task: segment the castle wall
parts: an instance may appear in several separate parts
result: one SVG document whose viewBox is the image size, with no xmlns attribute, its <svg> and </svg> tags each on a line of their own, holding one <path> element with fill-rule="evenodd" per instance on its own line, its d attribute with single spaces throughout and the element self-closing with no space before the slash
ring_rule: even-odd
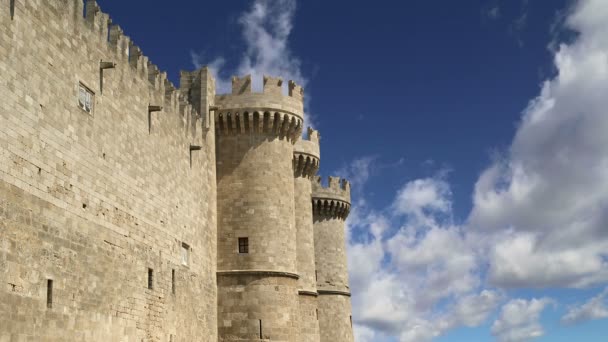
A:
<svg viewBox="0 0 608 342">
<path fill-rule="evenodd" d="M 82 2 L 73 0 L 16 0 L 14 18 L 10 18 L 9 0 L 0 0 L 0 157 L 0 340 L 71 341 L 217 341 L 215 135 L 205 131 L 203 122 L 157 70 L 116 27 L 111 30 L 108 43 L 107 16 L 89 6 L 87 20 L 82 18 Z M 78 107 L 78 86 L 80 81 L 95 93 L 93 113 L 89 114 Z M 213 103 L 213 88 L 199 93 L 202 108 Z M 100 82 L 100 64 L 101 60 L 117 63 L 116 68 L 103 71 L 103 95 Z M 182 242 L 190 246 L 188 265 L 181 265 Z M 48 279 L 52 281 L 52 304 L 47 305 Z M 148 113 L 149 105 L 163 106 L 162 111 Z M 148 289 L 148 269 L 153 269 L 152 288 Z M 190 152 L 191 144 L 202 148 Z"/>
</svg>

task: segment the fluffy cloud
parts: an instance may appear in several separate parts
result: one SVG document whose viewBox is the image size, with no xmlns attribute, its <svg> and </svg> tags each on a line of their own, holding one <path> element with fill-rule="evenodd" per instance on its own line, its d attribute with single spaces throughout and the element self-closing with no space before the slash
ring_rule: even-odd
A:
<svg viewBox="0 0 608 342">
<path fill-rule="evenodd" d="M 365 202 L 355 203 L 356 220 L 348 220 L 349 231 L 368 232 L 356 241 L 351 240 L 348 249 L 353 306 L 356 336 L 363 341 L 379 340 L 384 336 L 397 336 L 401 342 L 420 341 L 429 341 L 458 326 L 477 326 L 483 323 L 502 301 L 502 293 L 480 288 L 480 278 L 476 271 L 478 265 L 476 256 L 461 227 L 451 224 L 451 192 L 448 184 L 441 176 L 433 178 L 415 180 L 407 183 L 398 191 L 392 205 L 384 211 L 378 212 L 368 209 Z M 344 175 L 350 175 L 354 169 L 369 177 L 372 164 L 369 158 L 364 158 L 341 170 Z M 355 191 L 362 191 L 367 177 L 362 178 Z"/>
<path fill-rule="evenodd" d="M 511 300 L 502 307 L 500 315 L 496 321 L 492 324 L 492 333 L 500 342 L 516 342 L 525 341 L 542 336 L 545 332 L 539 322 L 540 315 L 547 306 L 553 303 L 553 300 L 546 298 L 534 299 L 530 300 L 516 299 Z"/>
<path fill-rule="evenodd" d="M 592 298 L 587 302 L 580 306 L 570 308 L 568 312 L 561 319 L 562 323 L 569 325 L 580 323 L 586 321 L 608 318 L 608 288 L 607 288 L 598 295 Z"/>
<path fill-rule="evenodd" d="M 484 234 L 495 234 L 496 242 L 490 249 L 490 277 L 495 285 L 510 287 L 582 287 L 608 282 L 608 229 L 608 134 L 608 115 L 606 115 L 608 86 L 608 8 L 603 0 L 581 0 L 576 4 L 566 22 L 566 28 L 579 33 L 573 43 L 558 45 L 554 59 L 557 75 L 543 83 L 540 95 L 529 103 L 507 155 L 483 172 L 476 185 L 474 196 L 474 207 L 469 219 L 470 225 Z"/>
<path fill-rule="evenodd" d="M 210 68 L 216 79 L 218 92 L 228 94 L 231 90 L 231 76 L 252 74 L 253 91 L 261 91 L 263 86 L 262 81 L 264 75 L 278 76 L 288 80 L 293 80 L 304 87 L 308 84 L 308 79 L 302 75 L 300 59 L 293 55 L 289 47 L 289 38 L 293 28 L 296 5 L 296 0 L 255 0 L 249 9 L 239 17 L 238 22 L 242 29 L 242 38 L 245 44 L 245 50 L 235 69 L 226 69 L 226 57 L 218 57 L 210 59 L 203 53 L 191 52 L 192 62 L 197 68 L 206 65 Z M 285 88 L 288 82 L 283 82 Z M 305 100 L 309 102 L 309 95 Z"/>
<path fill-rule="evenodd" d="M 245 44 L 245 51 L 235 69 L 225 68 L 227 58 L 221 56 L 209 61 L 204 58 L 204 54 L 191 53 L 193 65 L 198 68 L 207 64 L 216 79 L 218 93 L 231 93 L 231 76 L 236 75 L 241 76 L 250 74 L 252 78 L 252 85 L 253 91 L 261 92 L 263 88 L 263 75 L 281 77 L 286 81 L 291 79 L 306 89 L 308 82 L 301 69 L 301 60 L 293 54 L 289 47 L 289 39 L 293 29 L 296 9 L 297 5 L 296 0 L 255 0 L 249 9 L 240 16 L 238 22 L 241 26 L 242 37 Z M 307 126 L 315 127 L 314 118 L 309 111 L 311 99 L 310 92 L 306 92 L 304 99 L 304 119 Z M 286 94 L 288 82 L 283 82 L 283 90 Z"/>
<path fill-rule="evenodd" d="M 353 207 L 355 219 L 349 221 L 349 231 L 368 234 L 354 234 L 349 247 L 349 257 L 357 334 L 363 341 L 377 340 L 386 335 L 398 337 L 401 342 L 431 340 L 458 326 L 474 327 L 483 324 L 503 301 L 505 296 L 501 290 L 486 289 L 490 285 L 500 288 L 587 287 L 608 282 L 608 128 L 607 101 L 608 86 L 608 7 L 603 0 L 581 0 L 574 4 L 565 21 L 565 28 L 579 34 L 570 44 L 553 44 L 556 75 L 543 83 L 540 94 L 525 110 L 509 151 L 481 173 L 475 187 L 472 212 L 463 226 L 453 223 L 450 186 L 442 176 L 411 181 L 398 190 L 391 206 L 381 211 L 370 210 L 362 200 Z M 539 321 L 544 310 L 555 301 L 546 298 L 528 300 L 513 299 L 505 303 L 491 329 L 498 341 L 511 342 L 525 341 L 544 335 L 544 330 Z M 608 317 L 607 290 L 580 306 L 571 308 L 561 321 L 566 324 Z M 368 172 L 369 160 L 358 161 L 358 168 Z M 370 174 L 359 169 L 363 183 Z"/>
</svg>

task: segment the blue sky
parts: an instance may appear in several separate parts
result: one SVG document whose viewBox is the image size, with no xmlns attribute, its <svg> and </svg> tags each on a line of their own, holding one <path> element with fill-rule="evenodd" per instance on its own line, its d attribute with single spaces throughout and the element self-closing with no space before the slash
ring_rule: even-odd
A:
<svg viewBox="0 0 608 342">
<path fill-rule="evenodd" d="M 608 219 L 608 133 L 608 1 L 583 0 L 341 1 L 298 0 L 204 1 L 98 1 L 102 8 L 177 85 L 179 70 L 190 70 L 201 64 L 215 69 L 220 87 L 225 87 L 232 73 L 275 74 L 305 83 L 308 120 L 322 135 L 321 174 L 347 176 L 353 183 L 353 209 L 348 222 L 353 312 L 357 341 L 607 341 Z"/>
</svg>

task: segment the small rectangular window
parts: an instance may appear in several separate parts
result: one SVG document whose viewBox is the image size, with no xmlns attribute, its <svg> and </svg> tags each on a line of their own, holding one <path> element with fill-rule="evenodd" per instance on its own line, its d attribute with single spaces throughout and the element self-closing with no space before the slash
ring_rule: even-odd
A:
<svg viewBox="0 0 608 342">
<path fill-rule="evenodd" d="M 53 280 L 49 279 L 47 281 L 47 308 L 52 308 L 53 300 Z"/>
<path fill-rule="evenodd" d="M 244 254 L 249 253 L 249 249 L 248 238 L 246 237 L 241 237 L 239 238 L 238 239 L 238 247 L 239 253 Z"/>
<path fill-rule="evenodd" d="M 182 243 L 181 246 L 181 259 L 182 265 L 186 265 L 185 266 L 189 265 L 189 256 L 190 248 L 188 244 L 184 243 Z"/>
<path fill-rule="evenodd" d="M 148 268 L 148 289 L 153 289 L 153 270 L 152 268 Z"/>
<path fill-rule="evenodd" d="M 173 268 L 172 273 L 172 294 L 175 294 L 176 293 L 175 278 L 175 271 Z"/>
<path fill-rule="evenodd" d="M 81 83 L 79 83 L 78 104 L 81 109 L 90 114 L 94 113 L 93 112 L 94 100 L 94 93 L 87 87 Z"/>
</svg>

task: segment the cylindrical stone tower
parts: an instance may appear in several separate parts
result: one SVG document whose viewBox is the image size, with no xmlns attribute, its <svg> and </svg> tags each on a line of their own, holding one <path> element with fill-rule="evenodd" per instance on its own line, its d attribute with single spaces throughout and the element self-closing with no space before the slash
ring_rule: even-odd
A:
<svg viewBox="0 0 608 342">
<path fill-rule="evenodd" d="M 318 171 L 320 154 L 319 149 L 319 133 L 309 128 L 308 133 L 308 139 L 299 140 L 294 147 L 293 165 L 294 169 L 295 220 L 297 235 L 297 265 L 300 278 L 298 284 L 299 313 L 297 342 L 320 342 L 317 298 L 318 294 L 316 284 L 314 238 L 312 203 L 312 186 L 311 181 Z"/>
<path fill-rule="evenodd" d="M 264 93 L 253 93 L 251 87 L 251 76 L 241 78 L 233 78 L 232 94 L 216 96 L 215 104 L 219 107 L 215 111 L 216 135 L 218 214 L 218 330 L 219 341 L 296 341 L 298 310 L 298 287 L 296 237 L 294 210 L 293 146 L 301 134 L 303 119 L 303 89 L 290 81 L 288 97 L 282 94 L 282 79 L 264 77 Z"/>
<path fill-rule="evenodd" d="M 312 196 L 315 250 L 315 257 L 317 276 L 318 305 L 321 342 L 352 342 L 353 340 L 350 292 L 348 279 L 345 233 L 345 221 L 350 209 L 350 186 L 348 182 L 335 177 L 329 177 L 328 187 L 324 187 L 321 182 L 321 178 L 317 177 L 312 184 Z"/>
</svg>

